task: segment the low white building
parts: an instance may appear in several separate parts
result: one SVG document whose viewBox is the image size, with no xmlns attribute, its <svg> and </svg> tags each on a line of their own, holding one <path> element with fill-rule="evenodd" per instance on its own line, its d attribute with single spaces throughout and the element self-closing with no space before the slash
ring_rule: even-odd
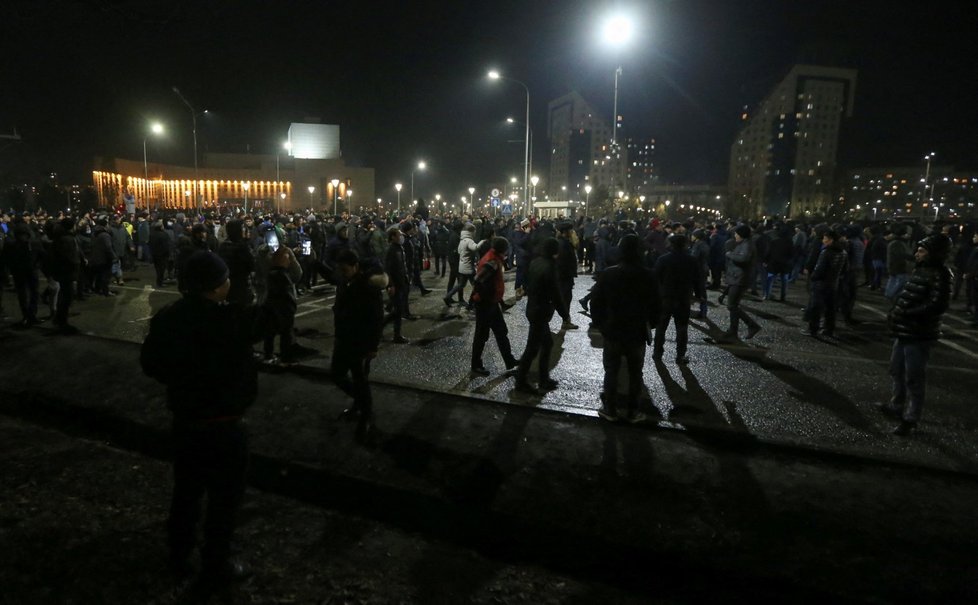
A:
<svg viewBox="0 0 978 605">
<path fill-rule="evenodd" d="M 534 213 L 538 218 L 547 218 L 551 219 L 562 218 L 572 219 L 576 217 L 577 212 L 584 205 L 578 201 L 566 200 L 568 201 L 538 201 L 533 203 Z"/>
</svg>

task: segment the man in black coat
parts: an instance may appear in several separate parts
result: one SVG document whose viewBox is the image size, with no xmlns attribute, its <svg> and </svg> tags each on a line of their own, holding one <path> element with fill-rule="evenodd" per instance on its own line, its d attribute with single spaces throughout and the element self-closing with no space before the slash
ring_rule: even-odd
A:
<svg viewBox="0 0 978 605">
<path fill-rule="evenodd" d="M 559 249 L 557 259 L 557 275 L 561 299 L 566 312 L 564 316 L 568 316 L 573 294 L 573 288 L 578 266 L 576 247 L 573 240 L 575 234 L 572 223 L 564 222 L 558 225 L 558 235 Z"/>
<path fill-rule="evenodd" d="M 645 349 L 650 342 L 649 331 L 657 323 L 660 310 L 660 297 L 654 275 L 643 266 L 641 240 L 634 234 L 622 238 L 619 244 L 619 264 L 609 268 L 599 274 L 592 292 L 591 303 L 592 323 L 601 333 L 604 339 L 603 360 L 604 370 L 601 417 L 610 421 L 616 421 L 620 418 L 618 410 L 617 382 L 622 358 L 625 357 L 629 378 L 629 393 L 623 418 L 632 422 L 640 422 L 645 417 L 636 410 L 644 385 L 643 370 Z"/>
<path fill-rule="evenodd" d="M 837 294 L 848 263 L 846 252 L 838 241 L 839 237 L 835 230 L 827 229 L 822 234 L 822 246 L 815 265 L 810 274 L 810 300 L 807 310 L 808 327 L 801 330 L 803 335 L 817 336 L 821 319 L 824 312 L 825 318 L 822 334 L 830 339 L 834 336 Z"/>
<path fill-rule="evenodd" d="M 223 304 L 230 288 L 227 266 L 220 257 L 210 251 L 199 251 L 188 258 L 182 275 L 186 289 L 182 298 L 160 310 L 151 320 L 149 333 L 142 346 L 140 361 L 144 373 L 166 385 L 166 401 L 173 415 L 174 489 L 167 527 L 171 570 L 181 575 L 189 573 L 189 558 L 195 546 L 200 503 L 206 493 L 207 499 L 201 578 L 205 582 L 222 583 L 244 575 L 242 567 L 230 559 L 230 549 L 236 514 L 242 503 L 248 454 L 245 431 L 241 421 L 246 409 L 254 403 L 258 391 L 256 367 L 252 357 L 252 346 L 264 334 L 266 319 L 259 307 Z"/>
<path fill-rule="evenodd" d="M 689 360 L 686 356 L 688 341 L 689 310 L 693 295 L 700 301 L 706 297 L 704 286 L 705 278 L 701 275 L 699 262 L 687 253 L 687 244 L 686 235 L 674 234 L 668 238 L 669 251 L 657 259 L 654 269 L 661 296 L 661 313 L 658 320 L 654 341 L 653 357 L 656 361 L 661 360 L 664 354 L 665 335 L 671 318 L 674 323 L 676 332 L 676 364 L 688 364 Z"/>
<path fill-rule="evenodd" d="M 926 367 L 931 347 L 941 337 L 941 318 L 948 308 L 951 294 L 951 271 L 944 265 L 951 246 L 949 238 L 941 234 L 934 234 L 919 242 L 915 255 L 916 267 L 897 298 L 888 318 L 890 328 L 895 338 L 890 361 L 890 371 L 893 381 L 893 394 L 889 402 L 880 408 L 884 413 L 902 419 L 893 433 L 900 436 L 909 435 L 918 425 L 924 404 Z"/>
<path fill-rule="evenodd" d="M 373 429 L 372 412 L 372 398 L 368 382 L 371 360 L 376 357 L 383 328 L 383 304 L 382 293 L 388 284 L 388 277 L 378 268 L 361 267 L 359 257 L 355 251 L 349 250 L 340 253 L 336 260 L 339 283 L 333 309 L 334 317 L 335 337 L 331 363 L 332 378 L 338 387 L 353 398 L 353 406 L 343 412 L 343 417 L 357 420 L 356 436 L 360 439 L 368 438 Z"/>
<path fill-rule="evenodd" d="M 562 329 L 574 329 L 578 328 L 570 320 L 569 312 L 561 294 L 556 263 L 559 257 L 559 244 L 556 238 L 547 238 L 541 242 L 536 255 L 529 266 L 525 288 L 527 299 L 525 314 L 529 322 L 529 329 L 526 346 L 517 368 L 515 389 L 519 391 L 535 395 L 536 390 L 528 381 L 528 375 L 533 361 L 539 357 L 539 388 L 545 390 L 557 388 L 557 382 L 550 378 L 550 355 L 553 345 L 553 339 L 549 324 L 555 312 L 560 314 L 563 320 Z"/>
<path fill-rule="evenodd" d="M 243 304 L 250 304 L 254 302 L 255 294 L 252 279 L 252 274 L 255 269 L 255 258 L 249 245 L 244 236 L 244 222 L 239 219 L 229 220 L 226 227 L 228 239 L 221 243 L 218 252 L 229 268 L 229 277 L 231 284 L 227 300 L 232 303 Z M 157 270 L 158 280 L 162 275 L 162 271 L 158 266 Z"/>
<path fill-rule="evenodd" d="M 167 269 L 170 262 L 171 246 L 171 238 L 164 229 L 164 224 L 160 219 L 152 224 L 148 244 L 156 275 L 156 287 L 161 289 L 164 285 Z"/>
<path fill-rule="evenodd" d="M 405 344 L 409 341 L 401 335 L 402 317 L 408 317 L 408 302 L 409 274 L 405 259 L 404 247 L 404 235 L 398 227 L 394 226 L 388 230 L 389 245 L 385 260 L 384 268 L 389 280 L 387 287 L 391 309 L 387 321 L 392 321 L 394 332 L 393 342 L 397 344 Z"/>
</svg>

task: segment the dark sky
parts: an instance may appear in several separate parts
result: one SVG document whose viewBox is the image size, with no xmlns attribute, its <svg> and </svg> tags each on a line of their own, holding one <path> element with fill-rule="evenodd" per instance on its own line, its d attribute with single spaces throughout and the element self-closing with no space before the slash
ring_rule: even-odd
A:
<svg viewBox="0 0 978 605">
<path fill-rule="evenodd" d="M 150 119 L 165 123 L 168 136 L 149 145 L 150 158 L 192 165 L 190 113 L 170 89 L 176 85 L 197 108 L 213 112 L 198 121 L 200 150 L 272 153 L 285 138 L 289 123 L 312 115 L 340 125 L 346 161 L 376 168 L 378 195 L 398 180 L 407 182 L 414 161 L 425 158 L 431 171 L 416 178 L 419 195 L 459 195 L 465 187 L 522 173 L 523 154 L 520 128 L 503 126 L 506 115 L 522 116 L 525 109 L 522 87 L 487 81 L 484 74 L 492 66 L 530 86 L 535 172 L 546 176 L 546 102 L 575 88 L 610 118 L 614 69 L 619 59 L 597 41 L 600 18 L 617 6 L 638 16 L 638 38 L 622 54 L 621 108 L 628 136 L 656 136 L 660 170 L 665 182 L 723 183 L 741 106 L 759 101 L 796 61 L 839 64 L 859 69 L 855 112 L 840 153 L 844 167 L 915 164 L 928 151 L 937 151 L 939 162 L 974 168 L 978 131 L 974 35 L 977 18 L 959 3 L 656 0 L 630 3 L 603 1 L 388 2 L 159 0 L 79 2 L 40 0 L 0 3 L 0 135 L 15 129 L 24 137 L 19 145 L 0 140 L 0 181 L 60 172 L 63 181 L 87 182 L 95 154 L 141 159 L 143 135 Z"/>
</svg>

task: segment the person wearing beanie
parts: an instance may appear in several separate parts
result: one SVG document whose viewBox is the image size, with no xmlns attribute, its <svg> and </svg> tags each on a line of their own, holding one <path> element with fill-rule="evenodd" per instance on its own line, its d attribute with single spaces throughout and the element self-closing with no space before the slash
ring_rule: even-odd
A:
<svg viewBox="0 0 978 605">
<path fill-rule="evenodd" d="M 172 414 L 173 490 L 167 527 L 170 571 L 185 577 L 191 572 L 189 560 L 196 544 L 196 531 L 201 501 L 207 496 L 200 578 L 205 583 L 225 583 L 244 576 L 244 568 L 230 557 L 236 516 L 244 496 L 248 449 L 242 418 L 258 394 L 257 371 L 252 356 L 252 345 L 261 339 L 269 320 L 261 308 L 250 305 L 223 305 L 230 287 L 228 266 L 212 251 L 197 251 L 188 258 L 183 270 L 185 289 L 182 298 L 158 311 L 150 321 L 149 331 L 141 347 L 140 362 L 143 372 L 166 386 L 166 403 Z"/>
<path fill-rule="evenodd" d="M 503 300 L 504 292 L 504 283 L 503 278 L 509 246 L 508 241 L 501 237 L 494 237 L 488 250 L 477 263 L 471 300 L 475 310 L 476 319 L 471 358 L 471 373 L 487 377 L 489 373 L 483 363 L 483 352 L 491 330 L 495 339 L 507 370 L 515 368 L 518 362 L 513 355 L 508 337 L 508 331 L 500 304 Z"/>
<path fill-rule="evenodd" d="M 638 402 L 644 388 L 643 371 L 646 347 L 651 343 L 650 331 L 658 322 L 661 301 L 656 281 L 651 271 L 644 266 L 642 256 L 642 242 L 637 235 L 627 235 L 619 241 L 620 262 L 599 274 L 591 298 L 592 327 L 597 328 L 605 340 L 602 356 L 604 372 L 603 389 L 600 395 L 602 405 L 598 412 L 600 417 L 611 422 L 623 420 L 635 423 L 645 420 L 645 414 L 638 412 Z M 618 377 L 623 359 L 628 373 L 628 395 L 623 409 L 619 406 Z"/>
<path fill-rule="evenodd" d="M 747 339 L 751 339 L 761 330 L 761 326 L 742 309 L 740 304 L 743 297 L 750 284 L 751 269 L 753 265 L 756 254 L 751 241 L 751 228 L 745 224 L 740 224 L 734 230 L 734 239 L 726 244 L 731 248 L 725 253 L 726 260 L 725 281 L 728 289 L 726 295 L 727 305 L 730 317 L 730 323 L 728 329 L 715 341 L 721 344 L 731 344 L 739 341 L 739 325 L 741 321 L 748 325 Z"/>
<path fill-rule="evenodd" d="M 915 254 L 916 264 L 908 280 L 899 294 L 888 316 L 888 323 L 894 339 L 890 362 L 890 372 L 892 379 L 892 398 L 880 407 L 882 413 L 900 419 L 900 423 L 894 430 L 894 435 L 907 436 L 918 426 L 924 404 L 926 367 L 932 345 L 941 338 L 941 320 L 949 305 L 951 292 L 951 271 L 944 265 L 952 245 L 950 239 L 943 234 L 933 234 L 920 241 Z"/>
</svg>

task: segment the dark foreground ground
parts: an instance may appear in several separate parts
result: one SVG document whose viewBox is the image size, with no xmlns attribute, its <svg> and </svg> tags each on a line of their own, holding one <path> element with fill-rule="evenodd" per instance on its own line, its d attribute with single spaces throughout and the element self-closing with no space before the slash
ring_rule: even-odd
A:
<svg viewBox="0 0 978 605">
<path fill-rule="evenodd" d="M 6 332 L 0 342 L 4 368 L 0 380 L 0 603 L 170 603 L 193 602 L 280 603 L 653 603 L 740 602 L 829 603 L 969 603 L 978 600 L 978 528 L 974 521 L 978 482 L 973 475 L 697 433 L 603 423 L 593 418 L 555 413 L 394 386 L 375 387 L 381 436 L 371 448 L 354 444 L 351 427 L 335 419 L 347 403 L 332 386 L 315 377 L 279 372 L 262 375 L 262 396 L 249 418 L 253 457 L 249 490 L 238 533 L 240 556 L 252 564 L 254 575 L 231 592 L 206 598 L 164 573 L 163 525 L 169 493 L 165 410 L 159 386 L 137 373 L 135 345 L 82 336 L 66 339 L 33 332 Z"/>
</svg>

